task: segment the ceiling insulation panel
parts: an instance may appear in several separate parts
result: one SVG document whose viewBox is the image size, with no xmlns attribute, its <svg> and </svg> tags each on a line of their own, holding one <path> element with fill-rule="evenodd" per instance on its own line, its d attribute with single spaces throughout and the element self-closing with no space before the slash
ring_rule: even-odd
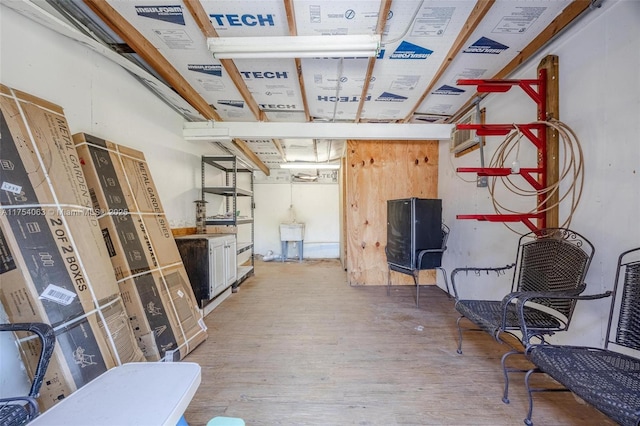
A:
<svg viewBox="0 0 640 426">
<path fill-rule="evenodd" d="M 412 123 L 440 123 L 450 119 L 476 92 L 475 87 L 457 85 L 457 79 L 491 79 L 507 67 L 512 74 L 516 64 L 534 56 L 554 35 L 589 8 L 589 1 L 555 0 L 444 0 L 392 0 L 386 17 L 377 16 L 387 3 L 380 0 L 190 0 L 190 6 L 202 11 L 210 20 L 201 29 L 183 0 L 106 0 L 136 31 L 122 37 L 129 40 L 141 34 L 225 121 L 250 123 L 260 119 L 284 124 L 311 121 L 350 123 L 357 121 L 368 123 L 408 121 Z M 24 15 L 82 43 L 110 58 L 135 74 L 140 81 L 189 120 L 200 120 L 198 96 L 170 87 L 164 70 L 145 61 L 130 62 L 130 58 L 142 58 L 146 52 L 131 53 L 116 34 L 80 0 L 48 0 L 56 9 L 38 7 L 44 0 L 3 2 Z M 209 52 L 204 31 L 213 29 L 219 37 L 263 37 L 298 35 L 316 36 L 374 34 L 379 24 L 383 24 L 381 50 L 377 58 L 342 58 L 266 59 L 217 61 Z M 244 142 L 267 166 L 277 168 L 282 161 L 330 161 L 344 155 L 344 140 L 285 140 L 257 139 Z M 246 159 L 237 142 L 216 145 Z M 530 49 L 526 49 L 540 34 L 542 40 Z M 565 9 L 571 12 L 554 22 Z M 459 52 L 452 52 L 452 46 L 460 46 Z M 473 28 L 476 16 L 480 23 Z"/>
<path fill-rule="evenodd" d="M 461 29 L 465 24 L 474 3 L 450 1 L 433 1 L 431 2 L 413 2 L 409 5 L 404 3 L 393 4 L 387 22 L 389 29 L 383 40 L 383 48 L 376 62 L 369 91 L 362 113 L 362 119 L 366 120 L 385 119 L 389 120 L 409 115 L 420 98 L 431 82 L 441 64 L 447 56 Z M 406 13 L 395 13 L 398 9 Z"/>
<path fill-rule="evenodd" d="M 302 73 L 307 95 L 309 113 L 312 117 L 330 121 L 349 120 L 355 120 L 360 101 L 368 65 L 368 58 L 316 58 L 312 59 L 302 59 Z"/>
<path fill-rule="evenodd" d="M 207 47 L 206 38 L 193 18 L 182 2 L 173 0 L 152 0 L 118 1 L 110 0 L 109 4 L 141 33 L 174 67 L 217 112 L 226 121 L 255 121 L 255 117 L 247 107 L 240 93 L 218 60 L 214 60 Z"/>
<path fill-rule="evenodd" d="M 245 59 L 234 61 L 243 80 L 260 110 L 266 113 L 269 120 L 274 116 L 278 117 L 278 121 L 296 121 L 301 113 L 304 118 L 304 104 L 294 59 Z M 228 1 L 205 1 L 201 3 L 219 37 L 268 37 L 289 35 L 289 28 L 283 1 L 279 0 L 265 1 L 246 1 L 242 0 Z"/>
<path fill-rule="evenodd" d="M 272 113 L 278 112 L 285 116 L 300 113 L 304 114 L 304 107 L 294 59 L 270 59 L 252 60 L 244 59 L 234 61 L 248 89 L 262 111 Z"/>
<path fill-rule="evenodd" d="M 303 78 L 307 96 L 309 112 L 312 117 L 328 120 L 355 120 L 369 63 L 368 58 L 314 58 L 301 60 Z M 377 25 L 380 2 L 365 0 L 345 2 L 335 1 L 305 1 L 294 1 L 295 15 L 298 35 L 345 35 L 374 34 Z"/>
<path fill-rule="evenodd" d="M 283 162 L 282 156 L 278 150 L 275 147 L 271 139 L 265 139 L 263 140 L 245 140 L 245 142 L 250 149 L 255 153 L 262 162 L 270 168 L 277 168 L 279 164 Z"/>
<path fill-rule="evenodd" d="M 285 36 L 290 34 L 283 0 L 269 0 L 259 1 L 237 0 L 200 0 L 201 5 L 208 16 L 219 37 L 226 37 Z"/>
<path fill-rule="evenodd" d="M 474 86 L 457 86 L 457 79 L 476 79 L 491 78 L 505 66 L 545 28 L 571 1 L 567 0 L 514 2 L 510 0 L 498 0 L 489 11 L 481 23 L 472 34 L 460 53 L 455 58 L 448 69 L 416 112 L 420 113 L 452 115 L 476 92 Z M 537 78 L 533 75 L 529 78 Z"/>
</svg>

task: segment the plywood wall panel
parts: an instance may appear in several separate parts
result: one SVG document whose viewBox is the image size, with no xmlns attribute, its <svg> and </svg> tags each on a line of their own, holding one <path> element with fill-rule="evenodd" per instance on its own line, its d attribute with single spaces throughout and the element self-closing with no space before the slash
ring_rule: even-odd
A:
<svg viewBox="0 0 640 426">
<path fill-rule="evenodd" d="M 345 207 L 346 225 L 347 271 L 350 285 L 387 285 L 387 268 L 385 252 L 386 240 L 386 200 L 412 197 L 427 198 L 437 198 L 438 170 L 438 141 L 359 141 L 349 140 L 347 144 L 346 191 Z M 395 284 L 408 284 L 413 282 L 410 276 L 394 273 L 391 280 Z M 421 274 L 421 283 L 435 282 L 435 274 L 431 271 L 426 271 Z"/>
</svg>

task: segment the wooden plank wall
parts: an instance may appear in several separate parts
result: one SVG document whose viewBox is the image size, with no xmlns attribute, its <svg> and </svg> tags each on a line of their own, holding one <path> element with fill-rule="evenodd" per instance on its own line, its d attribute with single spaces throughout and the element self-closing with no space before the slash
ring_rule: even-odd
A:
<svg viewBox="0 0 640 426">
<path fill-rule="evenodd" d="M 386 238 L 386 200 L 414 197 L 423 198 L 438 198 L 438 141 L 371 141 L 349 140 L 347 144 L 347 166 L 345 171 L 346 189 L 344 210 L 346 222 L 346 266 L 349 285 L 387 285 L 387 267 L 385 254 Z M 392 276 L 392 284 L 413 284 L 412 277 L 394 272 Z M 422 271 L 419 283 L 435 283 L 435 271 Z"/>
</svg>

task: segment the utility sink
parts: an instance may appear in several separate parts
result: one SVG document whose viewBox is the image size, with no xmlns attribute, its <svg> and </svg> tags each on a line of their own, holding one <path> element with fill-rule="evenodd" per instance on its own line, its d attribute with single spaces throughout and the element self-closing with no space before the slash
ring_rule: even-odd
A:
<svg viewBox="0 0 640 426">
<path fill-rule="evenodd" d="M 281 241 L 300 241 L 304 240 L 305 223 L 281 223 L 280 226 L 280 233 Z"/>
</svg>

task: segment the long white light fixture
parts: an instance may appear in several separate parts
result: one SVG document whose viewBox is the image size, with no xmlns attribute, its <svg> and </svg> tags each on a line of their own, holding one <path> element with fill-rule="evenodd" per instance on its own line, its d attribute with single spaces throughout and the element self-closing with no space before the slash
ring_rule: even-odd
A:
<svg viewBox="0 0 640 426">
<path fill-rule="evenodd" d="M 194 142 L 231 142 L 232 138 L 229 134 L 229 128 L 224 128 L 214 127 L 214 121 L 208 121 L 206 122 L 200 122 L 196 125 L 193 123 L 184 123 L 183 133 L 186 140 Z"/>
<path fill-rule="evenodd" d="M 291 162 L 287 163 L 281 163 L 279 168 L 286 169 L 339 169 L 341 164 L 335 163 L 322 163 L 300 162 Z"/>
<path fill-rule="evenodd" d="M 185 122 L 183 129 L 183 135 L 186 141 L 213 141 L 225 136 L 231 138 L 248 139 L 328 139 L 382 140 L 450 140 L 453 124 L 417 123 L 345 123 L 311 122 L 296 123 L 282 122 L 220 122 L 208 121 L 206 122 Z"/>
<path fill-rule="evenodd" d="M 272 58 L 306 58 L 329 57 L 376 57 L 380 48 L 381 40 L 380 35 L 328 35 L 326 36 L 283 36 L 261 37 L 230 37 L 226 38 L 214 37 L 207 39 L 208 48 L 215 59 L 249 59 Z"/>
</svg>

